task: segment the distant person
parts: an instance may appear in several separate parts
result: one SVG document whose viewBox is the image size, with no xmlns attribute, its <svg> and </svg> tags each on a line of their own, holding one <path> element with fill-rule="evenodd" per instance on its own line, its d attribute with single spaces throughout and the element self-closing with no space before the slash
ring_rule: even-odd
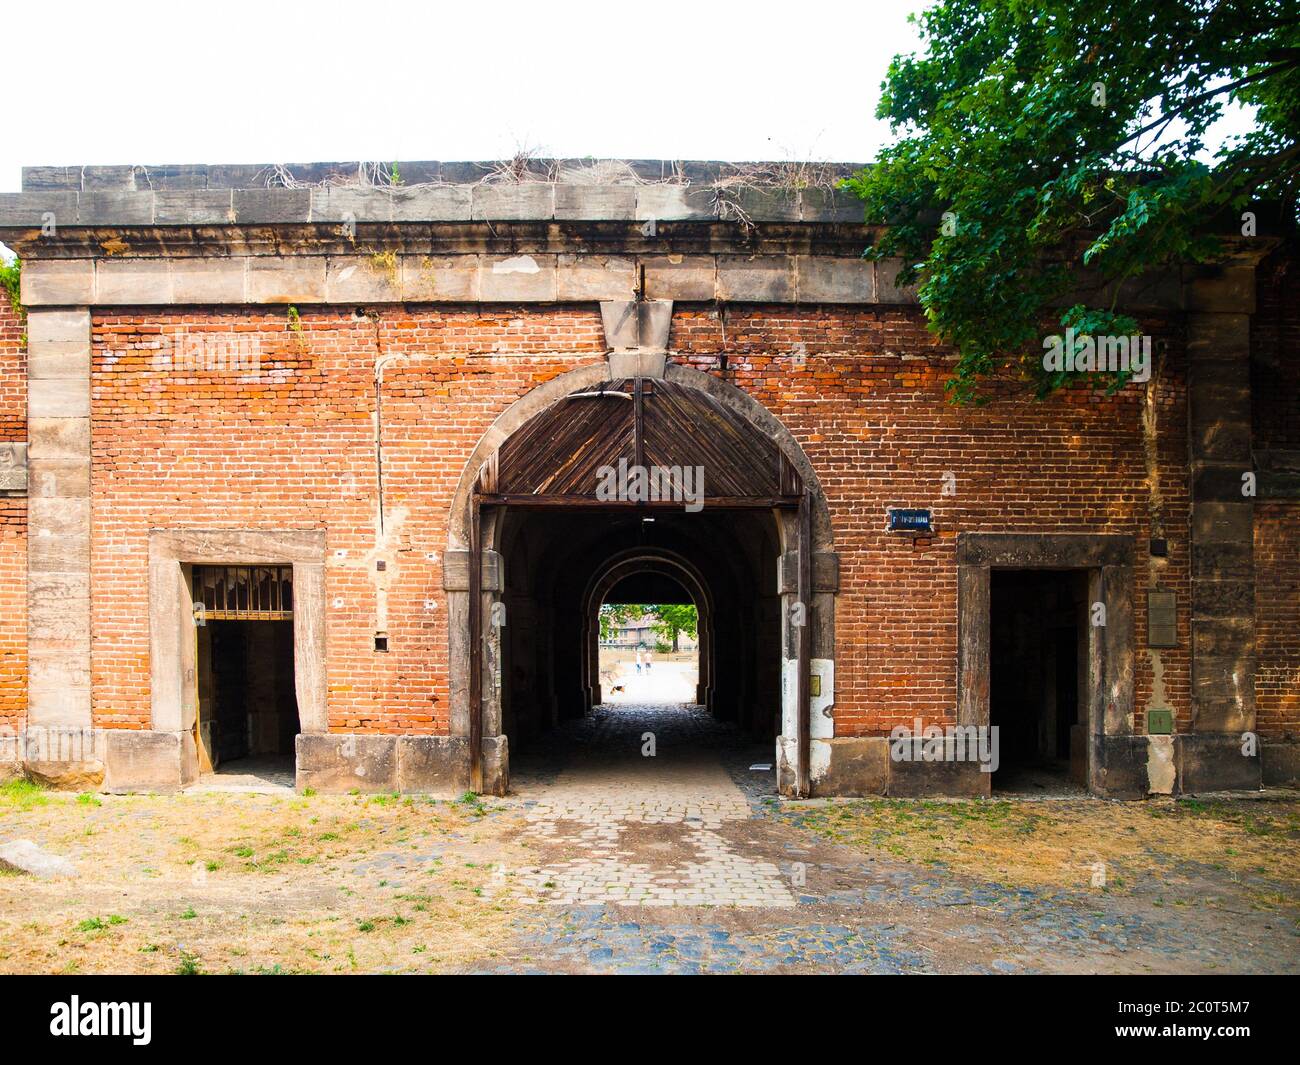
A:
<svg viewBox="0 0 1300 1065">
<path fill-rule="evenodd" d="M 642 670 L 642 652 L 638 649 L 636 656 L 636 670 L 637 674 L 640 674 Z"/>
<path fill-rule="evenodd" d="M 645 656 L 645 668 L 647 673 L 650 671 L 652 662 L 652 654 L 648 649 Z"/>
</svg>

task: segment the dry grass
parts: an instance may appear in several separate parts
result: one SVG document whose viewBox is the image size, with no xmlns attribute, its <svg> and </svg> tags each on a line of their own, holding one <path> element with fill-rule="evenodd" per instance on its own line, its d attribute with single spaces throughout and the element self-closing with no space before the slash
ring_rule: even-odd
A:
<svg viewBox="0 0 1300 1065">
<path fill-rule="evenodd" d="M 885 800 L 835 804 L 799 812 L 798 821 L 825 838 L 907 861 L 941 865 L 953 871 L 1013 887 L 1091 888 L 1099 863 L 1104 869 L 1107 891 L 1153 890 L 1193 869 L 1237 884 L 1260 905 L 1296 904 L 1300 895 L 1300 802 L 1162 800 L 1139 803 L 1113 803 L 1096 800 L 945 802 Z M 1282 888 L 1278 892 L 1247 881 L 1260 877 Z"/>
<path fill-rule="evenodd" d="M 487 963 L 508 940 L 517 905 L 510 898 L 508 869 L 517 866 L 512 849 L 497 842 L 511 816 L 477 801 L 441 802 L 415 798 L 217 793 L 170 796 L 71 796 L 9 786 L 0 790 L 0 839 L 26 838 L 78 865 L 77 878 L 45 881 L 14 873 L 0 877 L 0 972 L 84 972 L 279 972 L 434 971 Z"/>
</svg>

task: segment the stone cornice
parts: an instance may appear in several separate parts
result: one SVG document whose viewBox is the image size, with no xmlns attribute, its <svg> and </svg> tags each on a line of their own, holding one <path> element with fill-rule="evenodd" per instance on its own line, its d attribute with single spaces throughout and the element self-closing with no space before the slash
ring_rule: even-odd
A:
<svg viewBox="0 0 1300 1065">
<path fill-rule="evenodd" d="M 305 189 L 194 189 L 147 191 L 34 191 L 0 194 L 0 236 L 13 230 L 101 227 L 113 228 L 158 227 L 357 225 L 372 223 L 502 222 L 634 222 L 641 226 L 670 222 L 732 222 L 744 228 L 759 222 L 862 224 L 863 206 L 852 194 L 826 189 L 715 189 L 663 184 L 632 186 L 566 185 L 537 182 L 514 185 L 433 185 L 391 189 L 341 186 Z"/>
</svg>

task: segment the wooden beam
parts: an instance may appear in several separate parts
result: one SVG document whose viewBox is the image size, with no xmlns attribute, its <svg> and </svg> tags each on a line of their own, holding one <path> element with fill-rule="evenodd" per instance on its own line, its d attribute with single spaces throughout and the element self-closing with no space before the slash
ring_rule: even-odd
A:
<svg viewBox="0 0 1300 1065">
<path fill-rule="evenodd" d="M 684 502 L 674 500 L 638 502 L 614 500 L 604 501 L 591 496 L 566 494 L 547 495 L 519 494 L 482 495 L 479 500 L 485 505 L 503 505 L 528 508 L 574 508 L 608 510 L 684 510 Z M 738 497 L 706 497 L 702 501 L 704 510 L 797 509 L 800 505 L 800 496 Z"/>
</svg>

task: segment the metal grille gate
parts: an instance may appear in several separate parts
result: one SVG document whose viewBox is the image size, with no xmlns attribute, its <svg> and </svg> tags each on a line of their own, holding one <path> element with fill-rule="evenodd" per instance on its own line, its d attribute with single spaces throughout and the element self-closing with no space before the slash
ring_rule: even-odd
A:
<svg viewBox="0 0 1300 1065">
<path fill-rule="evenodd" d="M 208 620 L 286 620 L 293 618 L 292 591 L 293 579 L 292 566 L 230 566 L 194 565 L 192 576 L 192 596 L 196 613 Z"/>
</svg>

